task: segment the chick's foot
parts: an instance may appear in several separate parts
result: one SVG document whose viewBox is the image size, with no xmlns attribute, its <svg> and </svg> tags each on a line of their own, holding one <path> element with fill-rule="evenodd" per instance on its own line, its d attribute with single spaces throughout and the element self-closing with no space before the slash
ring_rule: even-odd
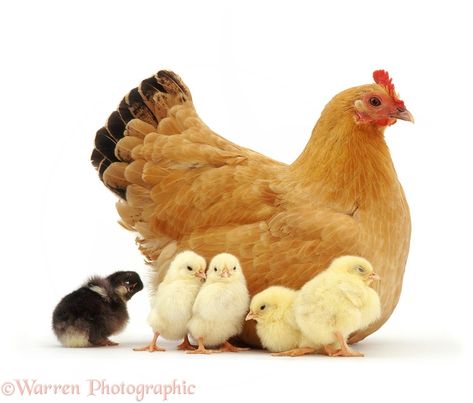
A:
<svg viewBox="0 0 473 403">
<path fill-rule="evenodd" d="M 158 346 L 156 344 L 152 345 L 150 343 L 150 345 L 142 347 L 133 348 L 133 351 L 141 352 L 142 351 L 157 352 L 161 352 L 166 351 L 165 349 Z"/>
<path fill-rule="evenodd" d="M 298 348 L 282 352 L 276 353 L 272 353 L 273 356 L 281 356 L 296 357 L 314 353 L 318 350 L 308 347 L 304 348 Z"/>
<path fill-rule="evenodd" d="M 339 332 L 335 332 L 335 335 L 341 347 L 340 349 L 335 351 L 331 356 L 356 357 L 363 357 L 364 355 L 360 352 L 350 349 L 346 341 L 343 336 Z"/>
<path fill-rule="evenodd" d="M 110 340 L 107 338 L 103 339 L 102 339 L 92 342 L 93 345 L 97 347 L 113 346 L 117 346 L 119 343 L 114 342 Z"/>
<path fill-rule="evenodd" d="M 336 355 L 340 350 L 341 349 L 338 349 L 334 348 L 329 345 L 324 345 L 323 347 L 326 354 L 331 357 Z"/>
<path fill-rule="evenodd" d="M 198 347 L 193 349 L 189 350 L 186 351 L 187 354 L 209 354 L 218 353 L 222 352 L 220 350 L 206 349 L 202 337 L 199 337 L 198 340 Z"/>
<path fill-rule="evenodd" d="M 237 347 L 231 344 L 231 343 L 227 341 L 220 347 L 219 351 L 222 352 L 237 352 L 248 351 L 251 349 L 249 348 L 245 348 Z"/>
<path fill-rule="evenodd" d="M 159 336 L 159 334 L 157 331 L 154 335 L 152 340 L 149 345 L 142 347 L 138 347 L 133 349 L 133 351 L 139 351 L 137 352 L 146 351 L 151 352 L 166 351 L 165 349 L 157 346 L 157 340 Z"/>
<path fill-rule="evenodd" d="M 196 348 L 196 346 L 192 345 L 189 340 L 187 335 L 186 335 L 182 343 L 177 346 L 177 350 L 195 350 Z"/>
</svg>

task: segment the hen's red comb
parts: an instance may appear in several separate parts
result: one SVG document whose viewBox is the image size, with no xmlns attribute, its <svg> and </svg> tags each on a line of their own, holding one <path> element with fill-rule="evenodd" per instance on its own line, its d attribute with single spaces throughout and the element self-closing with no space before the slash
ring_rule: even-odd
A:
<svg viewBox="0 0 473 403">
<path fill-rule="evenodd" d="M 377 70 L 373 72 L 373 78 L 375 82 L 379 85 L 383 86 L 387 91 L 388 93 L 393 99 L 400 106 L 404 108 L 404 103 L 398 97 L 395 91 L 395 88 L 391 78 L 389 76 L 388 72 L 384 70 Z"/>
</svg>

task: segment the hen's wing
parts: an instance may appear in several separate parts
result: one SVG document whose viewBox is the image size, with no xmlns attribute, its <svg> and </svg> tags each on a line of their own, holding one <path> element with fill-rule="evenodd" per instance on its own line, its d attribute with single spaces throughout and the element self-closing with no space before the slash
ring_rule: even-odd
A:
<svg viewBox="0 0 473 403">
<path fill-rule="evenodd" d="M 280 284 L 297 289 L 327 266 L 334 257 L 346 254 L 358 255 L 360 242 L 359 225 L 353 216 L 337 211 L 329 206 L 320 206 L 315 195 L 308 195 L 304 187 L 292 180 L 287 166 L 228 141 L 211 131 L 196 114 L 189 90 L 176 74 L 162 70 L 128 94 L 109 118 L 106 126 L 97 132 L 92 159 L 104 184 L 121 197 L 116 206 L 124 226 L 139 233 L 140 249 L 158 271 L 154 274 L 152 288 L 158 285 L 168 265 L 178 250 L 191 249 L 209 259 L 224 250 L 239 257 L 245 272 L 250 293 L 254 294 L 271 285 Z M 245 328 L 243 338 L 254 343 L 254 329 Z"/>
<path fill-rule="evenodd" d="M 123 199 L 116 206 L 125 227 L 139 232 L 143 239 L 142 250 L 150 260 L 156 259 L 164 246 L 172 240 L 179 240 L 193 232 L 208 228 L 257 222 L 272 216 L 275 210 L 276 194 L 270 189 L 270 181 L 278 170 L 286 166 L 262 155 L 234 144 L 214 133 L 199 118 L 194 108 L 189 90 L 178 76 L 169 71 L 160 71 L 128 94 L 109 118 L 106 126 L 97 132 L 92 159 L 104 184 Z"/>
</svg>

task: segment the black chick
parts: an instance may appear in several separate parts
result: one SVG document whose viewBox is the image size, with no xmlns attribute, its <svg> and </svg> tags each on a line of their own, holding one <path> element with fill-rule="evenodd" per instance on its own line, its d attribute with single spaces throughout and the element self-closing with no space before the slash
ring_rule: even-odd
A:
<svg viewBox="0 0 473 403">
<path fill-rule="evenodd" d="M 96 276 L 91 278 L 80 288 L 64 297 L 58 304 L 53 313 L 52 324 L 53 330 L 61 344 L 67 347 L 111 346 L 118 345 L 107 338 L 112 335 L 124 329 L 129 318 L 126 303 L 136 293 L 143 289 L 143 284 L 138 274 L 132 271 L 118 271 L 104 278 Z"/>
</svg>

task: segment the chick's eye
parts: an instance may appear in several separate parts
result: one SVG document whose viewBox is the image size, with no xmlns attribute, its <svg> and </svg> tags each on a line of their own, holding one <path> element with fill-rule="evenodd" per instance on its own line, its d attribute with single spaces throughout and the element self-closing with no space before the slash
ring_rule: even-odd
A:
<svg viewBox="0 0 473 403">
<path fill-rule="evenodd" d="M 371 97 L 369 100 L 370 105 L 375 106 L 373 107 L 377 107 L 381 105 L 381 100 L 377 97 Z"/>
<path fill-rule="evenodd" d="M 214 267 L 214 271 L 217 272 L 217 267 Z"/>
<path fill-rule="evenodd" d="M 189 271 L 193 271 L 193 268 L 191 266 L 187 266 L 187 268 Z"/>
<path fill-rule="evenodd" d="M 236 267 L 233 267 L 233 270 L 236 271 Z"/>
<path fill-rule="evenodd" d="M 265 305 L 261 305 L 263 306 L 260 306 L 260 310 L 264 310 L 266 306 Z"/>
<path fill-rule="evenodd" d="M 362 267 L 357 267 L 357 271 L 361 273 L 364 273 L 365 271 L 366 270 Z"/>
<path fill-rule="evenodd" d="M 128 280 L 124 282 L 124 284 L 129 285 L 130 283 Z"/>
</svg>

